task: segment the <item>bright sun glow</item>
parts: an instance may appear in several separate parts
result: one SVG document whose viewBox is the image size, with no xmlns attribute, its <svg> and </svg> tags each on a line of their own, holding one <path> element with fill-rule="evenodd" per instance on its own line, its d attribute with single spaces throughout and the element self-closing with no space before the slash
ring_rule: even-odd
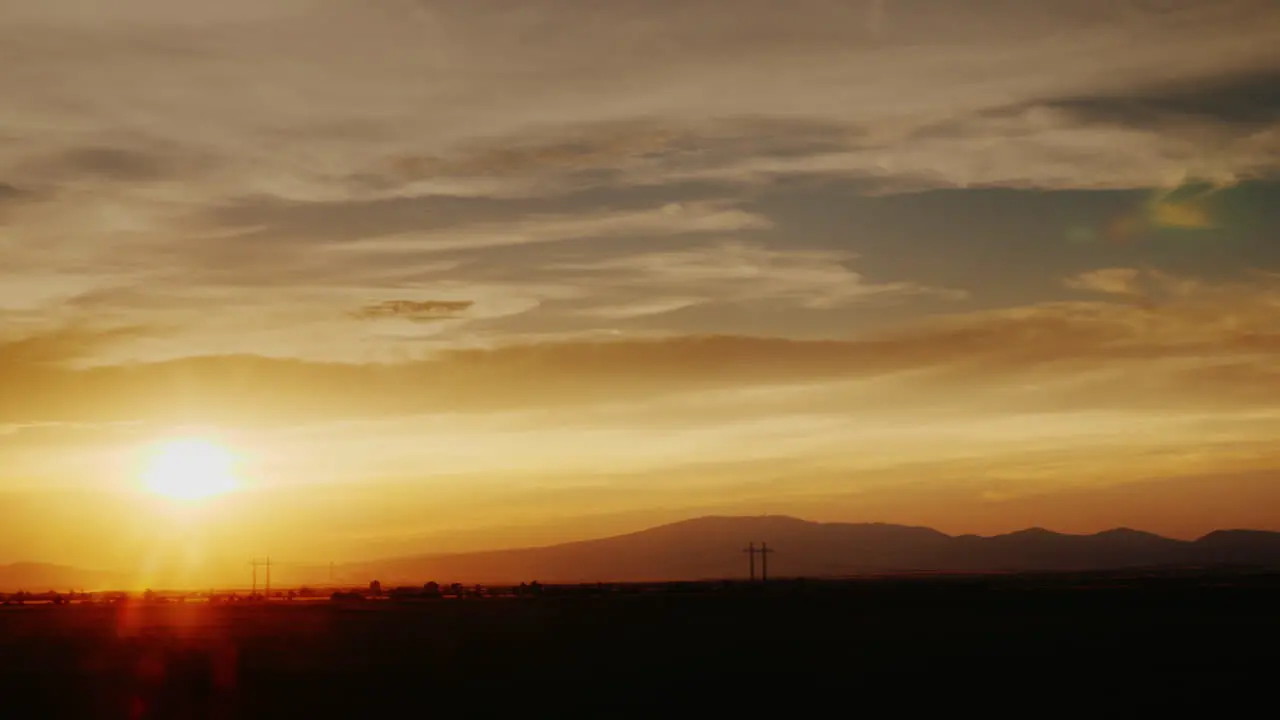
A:
<svg viewBox="0 0 1280 720">
<path fill-rule="evenodd" d="M 148 490 L 158 495 L 183 501 L 199 500 L 233 491 L 239 486 L 234 469 L 234 456 L 227 449 L 203 439 L 181 439 L 167 442 L 159 446 L 150 457 L 143 475 L 143 479 Z"/>
</svg>

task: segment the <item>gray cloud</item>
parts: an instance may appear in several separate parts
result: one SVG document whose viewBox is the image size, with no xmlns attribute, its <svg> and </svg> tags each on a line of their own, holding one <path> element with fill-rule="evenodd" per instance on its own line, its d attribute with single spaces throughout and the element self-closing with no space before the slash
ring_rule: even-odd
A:
<svg viewBox="0 0 1280 720">
<path fill-rule="evenodd" d="M 476 4 L 391 2 L 375 8 L 343 0 L 312 14 L 303 0 L 231 6 L 214 14 L 188 1 L 158 10 L 138 0 L 99 22 L 70 0 L 50 0 L 48 11 L 17 10 L 5 38 L 11 66 L 33 68 L 5 78 L 4 95 L 25 100 L 9 114 L 33 148 L 66 152 L 68 137 L 41 128 L 76 128 L 76 138 L 130 132 L 156 143 L 220 156 L 232 168 L 207 191 L 327 200 L 447 192 L 485 195 L 555 191 L 557 182 L 528 183 L 528 172 L 569 173 L 646 163 L 658 178 L 669 164 L 708 163 L 707 170 L 770 158 L 778 133 L 729 131 L 737 146 L 693 125 L 736 118 L 857 128 L 887 157 L 864 155 L 841 171 L 895 174 L 893 155 L 913 152 L 893 141 L 911 128 L 1042 98 L 1110 97 L 1174 76 L 1211 77 L 1275 67 L 1267 50 L 1280 35 L 1275 4 L 1250 0 L 1119 6 L 1100 0 L 1048 0 L 1030 5 L 984 0 L 959 7 L 935 0 L 851 3 L 799 0 L 785 8 L 771 1 L 740 4 L 728 25 L 719 2 L 612 4 L 605 10 L 574 0 L 523 6 L 499 1 L 483 12 Z M 945 176 L 950 165 L 985 163 L 962 143 L 937 162 Z M 1062 184 L 1058 171 L 1037 173 L 1032 163 L 1030 181 Z M 1049 150 L 1067 154 L 1074 146 L 1045 137 Z M 591 137 L 576 139 L 576 129 L 598 127 Z M 52 46 L 74 49 L 51 55 Z"/>
<path fill-rule="evenodd" d="M 405 319 L 417 322 L 427 322 L 461 317 L 469 309 L 476 303 L 472 301 L 455 301 L 433 300 L 422 301 L 400 300 L 389 300 L 365 306 L 355 312 L 355 316 L 361 319 L 384 319 L 388 318 Z"/>
<path fill-rule="evenodd" d="M 118 148 L 102 147 L 93 147 L 68 151 L 45 165 L 60 174 L 72 176 L 83 175 L 115 180 L 134 181 L 151 181 L 168 175 L 165 159 L 160 156 Z"/>
<path fill-rule="evenodd" d="M 1221 75 L 1137 88 L 1121 93 L 1065 98 L 1048 102 L 1047 106 L 1064 110 L 1084 121 L 1161 130 L 1182 124 L 1222 124 L 1224 132 L 1244 132 L 1280 123 L 1280 66 L 1239 74 Z"/>
<path fill-rule="evenodd" d="M 0 249 L 25 280 L 0 289 L 0 301 L 57 322 L 94 313 L 188 328 L 189 348 L 306 345 L 347 343 L 343 357 L 361 356 L 379 324 L 349 317 L 370 297 L 475 299 L 458 323 L 416 323 L 406 341 L 448 337 L 463 325 L 517 316 L 522 327 L 567 332 L 544 317 L 552 310 L 597 323 L 668 314 L 699 304 L 758 302 L 794 311 L 832 309 L 875 299 L 958 296 L 958 292 L 904 279 L 867 280 L 840 258 L 815 256 L 803 222 L 787 225 L 752 202 L 788 179 L 836 179 L 885 192 L 943 187 L 1142 188 L 1192 176 L 1223 182 L 1267 174 L 1280 165 L 1280 127 L 1272 122 L 1280 7 L 1264 0 L 1228 0 L 1122 5 L 1107 0 L 838 2 L 743 0 L 728 24 L 720 0 L 594 2 L 277 0 L 271 1 L 121 0 L 108 13 L 74 0 L 0 1 L 7 21 L 0 29 L 0 95 L 9 99 L 0 136 L 0 175 L 23 191 L 41 190 L 41 203 L 6 201 Z M 552 268 L 573 243 L 595 243 L 575 269 Z"/>
</svg>

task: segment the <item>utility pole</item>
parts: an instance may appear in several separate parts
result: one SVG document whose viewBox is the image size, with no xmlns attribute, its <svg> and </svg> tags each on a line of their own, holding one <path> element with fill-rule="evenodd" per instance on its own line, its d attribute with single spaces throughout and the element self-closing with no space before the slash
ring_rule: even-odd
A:
<svg viewBox="0 0 1280 720">
<path fill-rule="evenodd" d="M 775 552 L 774 550 L 768 548 L 767 543 L 762 543 L 759 551 L 761 556 L 762 570 L 762 575 L 761 573 L 762 581 L 767 581 L 768 577 L 767 568 L 767 562 L 768 554 Z"/>
<path fill-rule="evenodd" d="M 749 575 L 751 582 L 756 579 L 755 565 L 756 553 L 760 551 L 755 547 L 755 543 L 751 542 L 747 548 L 741 550 L 749 555 Z"/>
<path fill-rule="evenodd" d="M 250 563 L 253 568 L 253 583 L 251 597 L 256 597 L 257 579 L 257 571 L 259 566 L 264 566 L 266 573 L 266 593 L 269 598 L 270 586 L 270 566 L 271 562 L 269 557 L 264 560 L 256 558 L 251 559 Z"/>
</svg>

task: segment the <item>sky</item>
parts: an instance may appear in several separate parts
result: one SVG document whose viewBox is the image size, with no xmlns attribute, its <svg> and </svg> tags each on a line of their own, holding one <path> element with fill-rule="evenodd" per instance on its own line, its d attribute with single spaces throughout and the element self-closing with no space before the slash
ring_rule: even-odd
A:
<svg viewBox="0 0 1280 720">
<path fill-rule="evenodd" d="M 990 535 L 1036 525 L 1076 533 L 1124 525 L 1187 538 L 1224 526 L 1280 530 L 1280 96 L 1280 6 L 1271 0 L 613 0 L 43 0 L 0 0 L 0 438 L 0 562 L 27 560 L 134 571 L 183 562 L 241 566 L 252 554 L 305 563 L 536 544 L 608 535 L 705 514 L 789 514 L 821 521 L 885 521 Z M 176 437 L 202 437 L 234 454 L 240 491 L 181 508 L 144 490 L 140 479 L 157 447 Z"/>
</svg>

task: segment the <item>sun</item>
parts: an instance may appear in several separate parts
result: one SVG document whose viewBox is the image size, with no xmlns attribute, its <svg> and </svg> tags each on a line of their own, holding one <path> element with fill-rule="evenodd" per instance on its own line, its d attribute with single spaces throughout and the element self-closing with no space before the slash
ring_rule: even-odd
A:
<svg viewBox="0 0 1280 720">
<path fill-rule="evenodd" d="M 235 491 L 240 485 L 235 473 L 235 456 L 224 447 L 203 439 L 191 438 L 167 441 L 158 446 L 148 459 L 142 478 L 146 488 L 154 494 L 177 500 L 196 501 Z"/>
</svg>

